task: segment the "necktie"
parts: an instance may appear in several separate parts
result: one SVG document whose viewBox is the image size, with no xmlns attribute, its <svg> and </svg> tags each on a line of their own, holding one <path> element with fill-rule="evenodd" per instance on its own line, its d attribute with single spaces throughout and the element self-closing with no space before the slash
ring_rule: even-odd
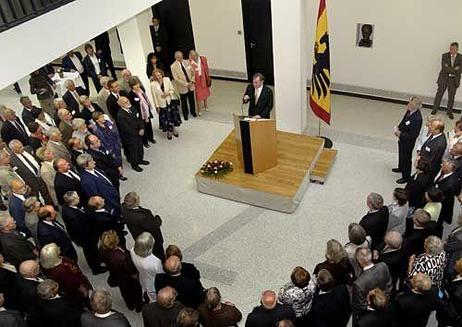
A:
<svg viewBox="0 0 462 327">
<path fill-rule="evenodd" d="M 20 155 L 26 162 L 30 167 L 32 170 L 35 176 L 38 176 L 38 171 L 36 167 L 24 154 L 20 154 Z"/>
<path fill-rule="evenodd" d="M 257 104 L 259 99 L 260 94 L 257 88 L 255 91 L 255 104 Z"/>
<path fill-rule="evenodd" d="M 187 73 L 185 68 L 183 64 L 184 63 L 181 63 L 181 67 L 186 79 L 189 84 L 190 80 Z"/>
</svg>

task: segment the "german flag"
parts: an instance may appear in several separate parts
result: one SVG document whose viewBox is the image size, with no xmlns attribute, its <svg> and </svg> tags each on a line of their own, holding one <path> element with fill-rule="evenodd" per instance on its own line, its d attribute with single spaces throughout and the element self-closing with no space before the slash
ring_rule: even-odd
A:
<svg viewBox="0 0 462 327">
<path fill-rule="evenodd" d="M 326 123 L 330 125 L 331 113 L 330 78 L 330 54 L 328 30 L 328 24 L 326 6 L 325 0 L 320 0 L 319 10 L 318 14 L 314 50 L 312 81 L 310 92 L 310 105 L 315 115 Z"/>
</svg>

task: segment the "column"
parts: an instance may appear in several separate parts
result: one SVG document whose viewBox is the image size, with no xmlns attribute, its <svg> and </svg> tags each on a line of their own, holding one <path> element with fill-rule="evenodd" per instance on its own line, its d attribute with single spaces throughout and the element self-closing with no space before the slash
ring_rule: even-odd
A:
<svg viewBox="0 0 462 327">
<path fill-rule="evenodd" d="M 153 105 L 153 100 L 150 88 L 150 82 L 146 75 L 146 60 L 148 53 L 153 52 L 153 48 L 149 26 L 151 21 L 152 15 L 151 9 L 148 9 L 121 24 L 117 26 L 122 50 L 127 68 L 131 71 L 132 75 L 138 76 L 146 89 L 146 93 Z"/>
<path fill-rule="evenodd" d="M 308 63 L 310 61 L 307 51 L 307 41 L 308 37 L 306 29 L 306 0 L 286 0 L 284 1 L 271 1 L 272 17 L 273 52 L 274 56 L 274 77 L 275 81 L 274 92 L 275 110 L 278 130 L 296 133 L 301 133 L 305 130 L 307 123 L 307 93 L 306 86 Z"/>
</svg>

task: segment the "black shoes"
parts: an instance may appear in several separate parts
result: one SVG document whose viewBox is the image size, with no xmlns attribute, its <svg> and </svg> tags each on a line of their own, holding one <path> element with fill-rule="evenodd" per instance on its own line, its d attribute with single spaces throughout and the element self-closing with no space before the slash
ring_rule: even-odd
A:
<svg viewBox="0 0 462 327">
<path fill-rule="evenodd" d="M 104 273 L 108 271 L 108 268 L 106 267 L 100 266 L 102 267 L 97 268 L 99 269 L 93 270 L 92 269 L 92 274 L 95 275 L 103 274 Z"/>
<path fill-rule="evenodd" d="M 399 184 L 404 184 L 408 182 L 408 179 L 402 178 L 400 179 L 399 179 L 395 182 Z"/>
<path fill-rule="evenodd" d="M 149 161 L 143 160 L 138 164 L 143 165 L 148 165 L 151 163 Z"/>
<path fill-rule="evenodd" d="M 448 112 L 448 115 L 449 119 L 453 120 L 454 118 L 454 116 L 452 112 Z"/>
<path fill-rule="evenodd" d="M 177 139 L 179 136 L 179 134 L 177 133 L 173 133 L 173 137 L 174 135 Z"/>
<path fill-rule="evenodd" d="M 397 173 L 401 173 L 401 170 L 398 168 L 394 168 L 393 167 L 392 172 Z"/>
<path fill-rule="evenodd" d="M 152 144 L 156 144 L 158 142 L 154 139 L 148 141 L 152 143 Z"/>
<path fill-rule="evenodd" d="M 4 211 L 8 210 L 8 207 L 4 204 L 0 204 L 0 211 Z"/>
<path fill-rule="evenodd" d="M 150 148 L 151 146 L 147 143 L 145 144 L 144 145 L 145 148 Z"/>
<path fill-rule="evenodd" d="M 184 116 L 184 120 L 188 121 L 186 120 L 188 120 L 188 116 Z"/>
<path fill-rule="evenodd" d="M 119 177 L 119 180 L 124 181 L 128 180 L 128 178 L 122 175 Z"/>
<path fill-rule="evenodd" d="M 431 115 L 436 115 L 438 110 L 434 109 L 433 109 L 431 113 Z"/>
<path fill-rule="evenodd" d="M 142 172 L 143 170 L 141 167 L 137 166 L 132 166 L 132 169 L 136 171 L 137 172 Z"/>
<path fill-rule="evenodd" d="M 191 114 L 193 117 L 197 117 L 197 114 L 195 113 L 191 113 Z"/>
</svg>

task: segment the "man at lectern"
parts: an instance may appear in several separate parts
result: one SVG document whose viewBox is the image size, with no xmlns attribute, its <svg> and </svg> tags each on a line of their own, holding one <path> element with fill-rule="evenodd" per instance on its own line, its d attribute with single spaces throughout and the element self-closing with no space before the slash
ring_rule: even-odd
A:
<svg viewBox="0 0 462 327">
<path fill-rule="evenodd" d="M 249 84 L 243 97 L 243 103 L 249 103 L 249 116 L 256 118 L 261 118 L 270 119 L 270 113 L 273 107 L 273 92 L 268 86 L 264 85 L 264 77 L 262 73 L 257 73 L 253 75 L 253 80 L 252 84 Z"/>
</svg>

